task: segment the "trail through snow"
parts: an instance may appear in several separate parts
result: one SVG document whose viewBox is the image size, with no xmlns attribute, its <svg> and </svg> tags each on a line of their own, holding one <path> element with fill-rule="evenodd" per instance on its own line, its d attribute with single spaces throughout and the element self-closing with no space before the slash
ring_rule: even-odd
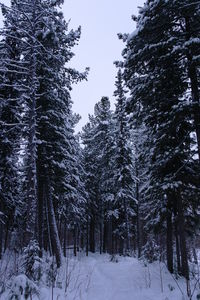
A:
<svg viewBox="0 0 200 300">
<path fill-rule="evenodd" d="M 135 258 L 129 257 L 118 257 L 118 262 L 111 262 L 109 255 L 104 255 L 90 254 L 90 257 L 82 257 L 79 262 L 79 277 L 82 284 L 79 286 L 80 290 L 76 295 L 76 297 L 70 296 L 66 299 L 69 300 L 145 300 L 181 300 L 188 298 L 182 294 L 176 283 L 163 264 L 155 263 L 146 265 Z M 186 293 L 186 284 L 184 279 L 179 279 L 178 283 L 183 293 Z M 163 282 L 163 292 L 162 290 L 161 277 Z M 195 295 L 193 299 L 196 299 Z M 65 299 L 61 297 L 60 299 Z"/>
<path fill-rule="evenodd" d="M 164 266 L 162 264 L 162 275 L 164 283 L 163 292 L 161 290 L 161 285 L 160 268 L 158 263 L 152 264 L 145 267 L 143 263 L 134 258 L 119 258 L 119 262 L 110 262 L 108 256 L 100 257 L 100 256 L 82 260 L 86 268 L 90 265 L 93 270 L 91 276 L 88 292 L 85 296 L 84 300 L 168 300 L 177 300 L 182 299 L 181 293 L 173 279 Z M 185 289 L 184 285 L 186 284 L 182 280 L 182 288 Z"/>
<path fill-rule="evenodd" d="M 184 294 L 186 293 L 186 281 L 182 278 L 178 278 L 178 285 L 166 268 L 166 266 L 157 262 L 151 264 L 147 264 L 132 257 L 121 257 L 117 256 L 116 261 L 112 262 L 109 255 L 90 254 L 88 258 L 82 253 L 76 258 L 72 257 L 67 259 L 63 264 L 57 276 L 55 285 L 52 290 L 52 287 L 46 287 L 45 266 L 42 282 L 39 289 L 40 295 L 39 300 L 125 300 L 189 300 Z M 8 300 L 9 289 L 0 298 L 2 300 Z M 192 300 L 196 300 L 196 293 L 194 293 Z M 190 287 L 192 291 L 195 283 L 193 283 Z M 39 298 L 33 296 L 32 299 L 37 300 Z"/>
</svg>

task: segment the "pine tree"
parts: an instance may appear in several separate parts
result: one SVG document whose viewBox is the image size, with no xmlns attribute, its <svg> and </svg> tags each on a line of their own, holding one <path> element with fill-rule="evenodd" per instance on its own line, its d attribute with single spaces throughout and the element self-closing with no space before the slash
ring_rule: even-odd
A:
<svg viewBox="0 0 200 300">
<path fill-rule="evenodd" d="M 82 74 L 65 66 L 74 55 L 71 49 L 77 42 L 80 36 L 80 28 L 76 31 L 71 30 L 68 34 L 68 25 L 65 21 L 62 13 L 56 8 L 60 1 L 50 1 L 46 6 L 46 15 L 43 15 L 44 21 L 48 15 L 47 23 L 41 30 L 38 35 L 38 39 L 44 48 L 40 58 L 37 70 L 37 74 L 40 79 L 40 86 L 38 92 L 40 96 L 37 102 L 38 115 L 37 120 L 38 125 L 37 130 L 38 134 L 37 137 L 39 142 L 38 147 L 37 171 L 38 191 L 38 217 L 39 224 L 43 224 L 40 229 L 39 236 L 40 248 L 43 249 L 44 245 L 44 208 L 48 203 L 44 204 L 45 194 L 45 186 L 47 186 L 46 178 L 48 177 L 49 183 L 48 189 L 51 189 L 55 210 L 57 213 L 62 202 L 62 200 L 66 195 L 68 191 L 68 178 L 69 174 L 65 163 L 74 159 L 72 156 L 71 141 L 73 138 L 71 118 L 71 101 L 70 96 L 71 84 L 80 80 L 86 77 L 86 73 Z M 51 223 L 51 218 L 48 219 Z M 52 240 L 54 246 L 55 244 Z"/>
<path fill-rule="evenodd" d="M 160 1 L 148 1 L 140 11 L 140 15 L 137 19 L 137 30 L 127 38 L 127 46 L 124 51 L 125 65 L 125 77 L 128 85 L 131 91 L 132 101 L 127 104 L 128 110 L 134 111 L 134 106 L 137 102 L 142 108 L 142 113 L 143 121 L 151 134 L 151 142 L 149 146 L 150 159 L 151 163 L 149 170 L 150 181 L 146 196 L 146 200 L 149 204 L 146 209 L 151 212 L 149 225 L 152 224 L 153 228 L 159 224 L 159 229 L 163 218 L 167 222 L 167 253 L 168 267 L 171 272 L 173 271 L 172 222 L 172 216 L 177 214 L 179 230 L 179 237 L 181 245 L 182 267 L 182 273 L 187 279 L 189 278 L 185 237 L 184 224 L 186 216 L 187 207 L 191 205 L 186 196 L 198 189 L 196 172 L 193 158 L 191 133 L 193 129 L 191 125 L 191 112 L 190 105 L 187 100 L 186 91 L 188 87 L 185 77 L 185 67 L 177 49 L 176 38 L 173 34 L 172 25 L 169 20 L 171 20 L 172 8 L 168 2 Z M 196 205 L 195 199 L 192 205 Z"/>
<path fill-rule="evenodd" d="M 95 120 L 93 116 L 89 116 L 89 122 L 83 127 L 81 136 L 84 147 L 83 152 L 83 161 L 85 177 L 84 180 L 87 193 L 86 214 L 87 221 L 86 228 L 86 252 L 88 256 L 88 251 L 95 252 L 96 248 L 96 230 L 98 218 L 98 164 L 96 159 L 97 155 L 95 145 L 95 140 L 93 139 L 94 135 L 95 125 Z"/>
<path fill-rule="evenodd" d="M 8 246 L 10 228 L 13 227 L 17 228 L 18 217 L 22 212 L 20 206 L 20 197 L 19 170 L 20 139 L 22 134 L 21 115 L 23 112 L 22 107 L 22 95 L 21 91 L 23 87 L 21 80 L 27 70 L 20 60 L 20 44 L 18 40 L 19 34 L 16 30 L 14 23 L 17 19 L 17 14 L 6 10 L 4 6 L 2 6 L 2 12 L 5 18 L 4 24 L 4 28 L 2 33 L 3 37 L 0 43 L 0 59 L 1 63 L 0 74 L 1 81 L 0 88 L 0 208 L 1 214 L 0 237 L 0 257 L 1 255 L 4 240 L 4 251 Z"/>
<path fill-rule="evenodd" d="M 133 220 L 136 213 L 135 192 L 134 193 L 135 182 L 133 166 L 133 155 L 130 142 L 130 129 L 128 123 L 128 119 L 126 109 L 126 91 L 124 87 L 123 78 L 123 74 L 120 68 L 117 75 L 116 85 L 116 89 L 114 95 L 116 98 L 116 109 L 114 114 L 115 128 L 114 132 L 115 142 L 114 163 L 113 167 L 114 171 L 114 177 L 115 195 L 114 206 L 118 214 L 118 218 L 116 221 L 116 227 L 114 230 L 116 234 L 121 242 L 122 246 L 121 253 L 124 247 L 126 253 L 127 255 L 130 251 L 130 239 L 133 232 Z M 123 246 L 123 241 L 125 242 Z"/>
<path fill-rule="evenodd" d="M 60 217 L 58 213 L 63 202 L 61 199 L 65 198 L 69 188 L 68 180 L 72 180 L 67 177 L 76 165 L 75 141 L 73 135 L 72 113 L 71 109 L 72 103 L 70 97 L 71 84 L 85 78 L 87 72 L 80 73 L 73 69 L 67 68 L 66 64 L 73 56 L 71 49 L 77 42 L 80 36 L 80 29 L 68 32 L 68 25 L 58 7 L 64 1 L 43 1 L 39 0 L 31 1 L 23 1 L 19 0 L 11 2 L 11 8 L 3 7 L 8 29 L 3 31 L 4 37 L 12 37 L 15 43 L 19 43 L 19 62 L 13 66 L 13 73 L 19 73 L 18 67 L 21 66 L 23 73 L 20 79 L 20 88 L 21 104 L 24 110 L 23 114 L 16 109 L 15 113 L 23 117 L 23 140 L 27 146 L 23 147 L 25 155 L 24 162 L 24 178 L 26 178 L 26 185 L 24 191 L 27 195 L 26 200 L 26 214 L 27 220 L 26 224 L 27 242 L 33 237 L 37 238 L 39 242 L 41 253 L 44 246 L 56 255 L 57 265 L 60 266 L 61 260 L 61 247 L 58 233 L 57 222 Z M 70 160 L 73 167 L 69 170 L 65 167 Z M 14 28 L 17 34 L 10 34 L 10 28 Z M 44 236 L 47 232 L 48 237 L 44 242 Z"/>
<path fill-rule="evenodd" d="M 94 116 L 90 118 L 90 123 L 84 128 L 83 139 L 85 159 L 87 179 L 86 180 L 86 188 L 90 199 L 88 203 L 89 207 L 91 207 L 88 212 L 90 220 L 90 247 L 93 252 L 95 249 L 95 228 L 99 228 L 99 235 L 100 253 L 108 251 L 108 252 L 112 252 L 112 221 L 111 223 L 112 215 L 112 204 L 114 199 L 113 188 L 113 181 L 112 160 L 114 148 L 114 141 L 112 135 L 112 128 L 113 124 L 112 119 L 112 113 L 110 109 L 110 102 L 107 97 L 103 97 L 95 106 L 94 112 Z M 95 188 L 90 189 L 93 184 Z"/>
</svg>

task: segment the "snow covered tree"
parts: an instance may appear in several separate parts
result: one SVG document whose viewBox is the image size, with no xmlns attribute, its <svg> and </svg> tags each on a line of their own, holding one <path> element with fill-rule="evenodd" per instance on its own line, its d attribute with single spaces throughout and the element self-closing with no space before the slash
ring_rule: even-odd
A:
<svg viewBox="0 0 200 300">
<path fill-rule="evenodd" d="M 22 213 L 20 203 L 19 165 L 20 140 L 22 133 L 21 114 L 23 113 L 22 104 L 22 94 L 23 86 L 22 79 L 27 71 L 26 67 L 20 62 L 20 49 L 19 34 L 14 25 L 17 19 L 17 13 L 12 13 L 3 6 L 2 8 L 2 12 L 5 18 L 4 24 L 4 28 L 1 33 L 2 37 L 0 44 L 0 65 L 1 63 L 0 74 L 1 81 L 0 86 L 0 209 L 1 213 L 0 238 L 0 257 L 2 250 L 2 244 L 4 240 L 4 251 L 7 247 L 11 232 L 10 228 L 14 227 L 17 228 L 18 217 Z"/>
<path fill-rule="evenodd" d="M 117 76 L 116 84 L 116 89 L 114 95 L 116 98 L 116 107 L 114 115 L 115 128 L 114 131 L 115 144 L 114 159 L 113 170 L 114 168 L 114 185 L 115 189 L 114 204 L 114 208 L 116 212 L 117 217 L 116 224 L 114 231 L 118 237 L 121 242 L 122 246 L 121 252 L 124 248 L 126 255 L 130 250 L 130 239 L 133 232 L 133 219 L 136 214 L 135 189 L 135 182 L 133 164 L 133 153 L 131 147 L 130 139 L 130 135 L 131 131 L 128 123 L 128 119 L 126 109 L 126 91 L 124 87 L 123 76 L 121 69 L 119 69 Z"/>
<path fill-rule="evenodd" d="M 92 209 L 89 213 L 90 217 L 90 238 L 92 251 L 94 250 L 95 228 L 99 228 L 99 233 L 100 253 L 107 251 L 111 252 L 112 247 L 111 242 L 112 244 L 112 204 L 114 199 L 113 188 L 113 178 L 112 161 L 114 148 L 112 113 L 110 109 L 110 102 L 107 97 L 103 97 L 95 106 L 94 112 L 94 116 L 90 118 L 90 123 L 85 126 L 83 133 L 83 143 L 85 146 L 84 150 L 86 167 L 86 174 L 88 174 L 88 178 L 86 180 L 86 189 L 89 194 L 89 199 L 90 197 L 89 206 L 92 201 Z M 90 191 L 92 183 L 91 180 L 94 180 L 96 187 Z"/>
<path fill-rule="evenodd" d="M 61 247 L 59 239 L 57 224 L 59 217 L 59 211 L 63 203 L 62 198 L 66 197 L 70 185 L 73 178 L 69 179 L 69 172 L 71 177 L 77 165 L 76 158 L 76 144 L 73 132 L 70 92 L 71 84 L 86 78 L 86 72 L 80 73 L 66 65 L 74 55 L 71 49 L 77 42 L 80 36 L 80 29 L 68 32 L 68 25 L 64 19 L 63 14 L 58 8 L 64 1 L 41 0 L 29 1 L 19 1 L 11 1 L 11 9 L 3 5 L 3 11 L 7 22 L 7 26 L 2 33 L 6 38 L 12 38 L 11 50 L 14 51 L 14 44 L 18 44 L 18 62 L 12 65 L 12 73 L 21 75 L 19 83 L 15 82 L 15 86 L 21 87 L 20 92 L 21 105 L 24 109 L 23 113 L 16 109 L 15 113 L 23 119 L 23 140 L 26 144 L 23 149 L 25 156 L 24 161 L 24 178 L 26 178 L 25 193 L 27 194 L 26 201 L 26 238 L 27 242 L 33 237 L 38 239 L 41 251 L 44 247 L 44 232 L 48 231 L 45 247 L 52 250 L 56 257 L 58 267 L 61 262 Z M 67 165 L 71 160 L 71 169 L 67 169 Z M 17 33 L 10 33 L 11 29 Z M 78 187 L 78 180 L 74 185 Z"/>
<path fill-rule="evenodd" d="M 97 225 L 98 217 L 98 207 L 97 203 L 98 199 L 98 164 L 96 159 L 97 155 L 95 145 L 95 140 L 93 139 L 94 135 L 95 125 L 95 120 L 93 116 L 89 116 L 89 122 L 83 127 L 81 135 L 82 141 L 84 146 L 83 153 L 83 163 L 85 175 L 84 177 L 85 187 L 87 192 L 86 215 L 87 220 L 86 229 L 86 252 L 88 255 L 88 251 L 95 252 L 96 246 L 96 239 L 95 234 Z"/>
<path fill-rule="evenodd" d="M 113 155 L 114 147 L 113 128 L 112 113 L 110 107 L 110 100 L 106 97 L 104 97 L 95 105 L 94 114 L 96 125 L 94 132 L 95 145 L 97 157 L 96 158 L 98 166 L 98 195 L 99 218 L 100 238 L 100 253 L 107 251 L 111 252 L 112 247 L 111 243 L 112 239 L 112 207 L 114 198 L 113 187 Z"/>
<path fill-rule="evenodd" d="M 39 224 L 43 224 L 40 228 L 39 235 L 40 248 L 42 249 L 44 246 L 44 207 L 49 204 L 44 202 L 46 181 L 48 176 L 50 185 L 47 189 L 51 189 L 54 205 L 55 212 L 58 212 L 63 202 L 63 198 L 65 198 L 69 191 L 70 183 L 68 182 L 69 174 L 72 176 L 73 169 L 69 170 L 68 165 L 76 164 L 75 159 L 75 153 L 73 149 L 73 134 L 71 114 L 71 100 L 70 96 L 71 84 L 80 80 L 86 78 L 86 73 L 80 73 L 73 69 L 67 68 L 66 65 L 74 55 L 71 49 L 78 41 L 80 37 L 80 28 L 76 31 L 71 30 L 68 34 L 68 25 L 64 19 L 63 14 L 55 7 L 60 4 L 60 1 L 50 1 L 46 6 L 46 16 L 43 12 L 43 19 L 47 20 L 46 26 L 42 26 L 41 30 L 38 34 L 38 38 L 44 47 L 38 62 L 37 75 L 40 79 L 40 86 L 38 92 L 40 96 L 37 102 L 38 113 L 37 114 L 37 138 L 39 142 L 37 152 L 38 153 L 37 166 L 38 170 L 37 174 L 38 188 L 38 217 Z M 52 245 L 56 244 L 52 240 Z M 51 222 L 51 217 L 48 221 Z"/>
<path fill-rule="evenodd" d="M 83 232 L 86 221 L 85 213 L 86 197 L 84 181 L 84 174 L 82 156 L 82 151 L 79 144 L 78 136 L 75 136 L 73 128 L 76 123 L 75 116 L 72 116 L 72 119 L 69 124 L 71 124 L 69 128 L 68 137 L 68 154 L 67 154 L 64 162 L 65 166 L 65 174 L 66 178 L 64 182 L 65 186 L 65 192 L 62 198 L 62 200 L 58 207 L 58 212 L 61 217 L 64 217 L 64 238 L 65 242 L 63 246 L 64 254 L 66 253 L 66 230 L 73 232 L 74 248 L 74 254 L 76 255 L 77 250 L 79 247 L 79 240 L 80 236 Z"/>
<path fill-rule="evenodd" d="M 142 107 L 142 118 L 150 133 L 151 139 L 149 146 L 149 151 L 151 164 L 148 172 L 150 180 L 146 193 L 146 205 L 147 211 L 152 211 L 149 215 L 151 226 L 160 230 L 164 220 L 166 221 L 167 247 L 167 253 L 168 267 L 171 272 L 173 271 L 173 217 L 177 218 L 179 239 L 181 245 L 182 269 L 182 274 L 189 280 L 184 224 L 186 222 L 187 210 L 192 204 L 194 208 L 197 204 L 197 199 L 194 194 L 198 191 L 198 179 L 192 149 L 193 141 L 191 137 L 191 133 L 193 129 L 191 122 L 192 117 L 191 112 L 191 107 L 186 92 L 188 88 L 188 80 L 185 76 L 185 68 L 184 59 L 180 55 L 175 34 L 177 27 L 174 14 L 176 10 L 172 8 L 171 3 L 163 1 L 147 1 L 141 10 L 137 22 L 137 30 L 127 38 L 127 45 L 123 53 L 124 57 L 125 77 L 127 84 L 131 91 L 131 95 L 132 101 L 127 102 L 127 109 L 134 111 L 136 103 Z M 192 203 L 187 199 L 192 193 L 194 198 Z M 171 24 L 169 20 L 174 20 Z"/>
</svg>

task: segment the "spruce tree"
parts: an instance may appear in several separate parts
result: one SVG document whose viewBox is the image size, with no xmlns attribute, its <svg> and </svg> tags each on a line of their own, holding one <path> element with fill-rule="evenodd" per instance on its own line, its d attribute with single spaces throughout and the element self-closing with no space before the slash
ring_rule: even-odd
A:
<svg viewBox="0 0 200 300">
<path fill-rule="evenodd" d="M 140 15 L 137 19 L 137 30 L 127 38 L 127 45 L 123 53 L 125 60 L 124 64 L 125 68 L 125 79 L 131 91 L 131 100 L 127 105 L 128 111 L 133 111 L 136 104 L 142 106 L 142 118 L 150 133 L 151 141 L 149 148 L 150 158 L 151 164 L 148 172 L 150 180 L 146 195 L 147 206 L 147 210 L 152 212 L 149 214 L 150 222 L 155 231 L 156 227 L 160 230 L 164 219 L 166 221 L 167 229 L 167 255 L 168 267 L 171 272 L 173 271 L 173 259 L 172 236 L 173 232 L 172 215 L 177 216 L 177 223 L 179 227 L 179 239 L 181 244 L 182 268 L 182 274 L 189 279 L 184 225 L 187 209 L 191 204 L 188 200 L 186 195 L 193 193 L 194 197 L 193 206 L 196 206 L 195 194 L 198 190 L 197 175 L 193 158 L 191 133 L 193 129 L 191 125 L 191 107 L 186 95 L 186 91 L 188 87 L 188 82 L 185 78 L 185 71 L 184 59 L 179 55 L 171 21 L 169 21 L 173 14 L 176 10 L 172 10 L 171 3 L 162 1 L 148 1 L 140 11 Z M 178 28 L 173 23 L 174 29 Z"/>
<path fill-rule="evenodd" d="M 83 143 L 85 146 L 84 152 L 85 158 L 87 179 L 86 180 L 86 191 L 88 192 L 90 200 L 88 203 L 90 208 L 88 212 L 90 220 L 90 247 L 92 251 L 94 251 L 95 239 L 95 228 L 99 228 L 99 245 L 100 253 L 108 251 L 108 252 L 112 252 L 112 221 L 111 223 L 112 215 L 112 205 L 114 200 L 113 185 L 113 172 L 112 168 L 114 145 L 112 126 L 113 126 L 112 117 L 112 113 L 110 107 L 110 100 L 106 97 L 102 97 L 102 99 L 95 105 L 94 116 L 90 117 L 90 123 L 85 126 L 83 133 Z M 91 189 L 91 185 L 96 187 Z M 90 181 L 93 180 L 93 183 Z"/>
<path fill-rule="evenodd" d="M 64 1 L 43 1 L 39 0 L 31 1 L 11 1 L 11 9 L 3 5 L 3 11 L 7 22 L 7 26 L 2 33 L 6 38 L 12 38 L 12 52 L 16 43 L 19 54 L 13 65 L 12 74 L 20 74 L 19 82 L 15 81 L 15 88 L 20 94 L 20 104 L 23 108 L 23 113 L 17 108 L 14 115 L 22 117 L 23 141 L 24 145 L 23 150 L 25 156 L 22 163 L 24 167 L 23 174 L 26 183 L 24 188 L 26 209 L 26 235 L 25 244 L 33 237 L 38 238 L 41 254 L 44 247 L 56 255 L 57 265 L 60 266 L 61 260 L 61 247 L 58 232 L 57 223 L 60 218 L 59 212 L 69 189 L 72 180 L 68 176 L 77 168 L 76 155 L 76 144 L 73 132 L 73 127 L 71 107 L 72 103 L 70 97 L 71 85 L 85 78 L 87 72 L 80 73 L 66 65 L 74 55 L 71 49 L 77 42 L 80 36 L 80 29 L 68 32 L 68 25 L 58 7 Z M 71 160 L 71 169 L 67 169 L 67 165 Z M 75 182 L 76 188 L 81 182 Z"/>
<path fill-rule="evenodd" d="M 0 44 L 0 63 L 1 61 L 0 76 L 1 80 L 0 87 L 0 208 L 1 214 L 0 237 L 0 257 L 1 255 L 3 245 L 5 250 L 8 246 L 8 242 L 10 238 L 11 229 L 14 225 L 14 229 L 18 229 L 18 216 L 22 214 L 20 203 L 21 197 L 20 193 L 19 174 L 19 164 L 20 142 L 22 134 L 21 114 L 23 113 L 22 105 L 23 101 L 22 93 L 23 87 L 22 79 L 27 71 L 26 66 L 20 62 L 20 54 L 21 52 L 19 39 L 20 35 L 17 31 L 14 25 L 18 17 L 16 12 L 12 13 L 2 6 L 2 12 L 5 19 L 4 22 L 4 27 L 2 31 L 2 38 Z M 17 236 L 20 236 L 19 231 Z"/>
<path fill-rule="evenodd" d="M 130 130 L 128 122 L 128 118 L 126 110 L 126 91 L 124 87 L 123 76 L 121 69 L 119 69 L 115 85 L 116 85 L 116 89 L 114 95 L 116 98 L 116 108 L 114 114 L 115 129 L 114 130 L 115 144 L 114 159 L 114 163 L 113 167 L 114 171 L 114 184 L 115 188 L 114 205 L 116 211 L 118 211 L 118 216 L 116 222 L 116 227 L 114 230 L 118 236 L 119 240 L 122 245 L 122 253 L 124 248 L 127 255 L 130 251 L 130 240 L 133 233 L 133 220 L 136 213 L 135 196 L 134 188 L 135 182 L 133 164 L 133 155 L 130 142 Z M 123 246 L 123 241 L 125 242 Z"/>
</svg>

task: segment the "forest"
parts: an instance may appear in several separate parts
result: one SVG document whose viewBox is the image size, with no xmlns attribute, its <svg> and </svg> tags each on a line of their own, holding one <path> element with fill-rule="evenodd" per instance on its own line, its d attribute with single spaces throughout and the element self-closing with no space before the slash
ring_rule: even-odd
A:
<svg viewBox="0 0 200 300">
<path fill-rule="evenodd" d="M 145 262 L 147 267 L 156 263 L 165 267 L 176 288 L 181 291 L 181 298 L 169 296 L 161 299 L 200 299 L 200 200 L 200 0 L 147 0 L 137 16 L 133 16 L 133 33 L 117 35 L 124 45 L 121 60 L 116 62 L 115 95 L 115 109 L 111 108 L 110 100 L 106 95 L 96 101 L 93 114 L 89 114 L 89 120 L 78 134 L 75 129 L 80 119 L 80 115 L 73 111 L 72 87 L 87 78 L 90 71 L 87 66 L 82 72 L 70 67 L 70 62 L 74 55 L 73 48 L 78 44 L 81 37 L 81 27 L 71 30 L 62 12 L 63 0 L 11 0 L 10 7 L 0 3 L 4 22 L 0 32 L 0 300 L 47 299 L 91 299 L 78 295 L 71 297 L 66 292 L 69 285 L 65 284 L 65 296 L 54 296 L 54 289 L 63 287 L 58 278 L 59 270 L 76 258 L 101 256 L 109 258 L 110 263 L 133 258 Z M 40 298 L 41 282 L 51 291 L 51 296 Z M 131 299 L 144 299 L 161 300 L 158 295 L 151 298 L 134 298 L 134 293 Z M 110 300 L 111 298 L 93 296 L 92 300 Z M 184 282 L 184 292 L 179 285 L 179 280 Z M 71 278 L 71 271 L 66 278 L 65 282 Z M 129 299 L 116 297 L 112 300 Z M 70 280 L 75 283 L 76 278 Z"/>
</svg>

